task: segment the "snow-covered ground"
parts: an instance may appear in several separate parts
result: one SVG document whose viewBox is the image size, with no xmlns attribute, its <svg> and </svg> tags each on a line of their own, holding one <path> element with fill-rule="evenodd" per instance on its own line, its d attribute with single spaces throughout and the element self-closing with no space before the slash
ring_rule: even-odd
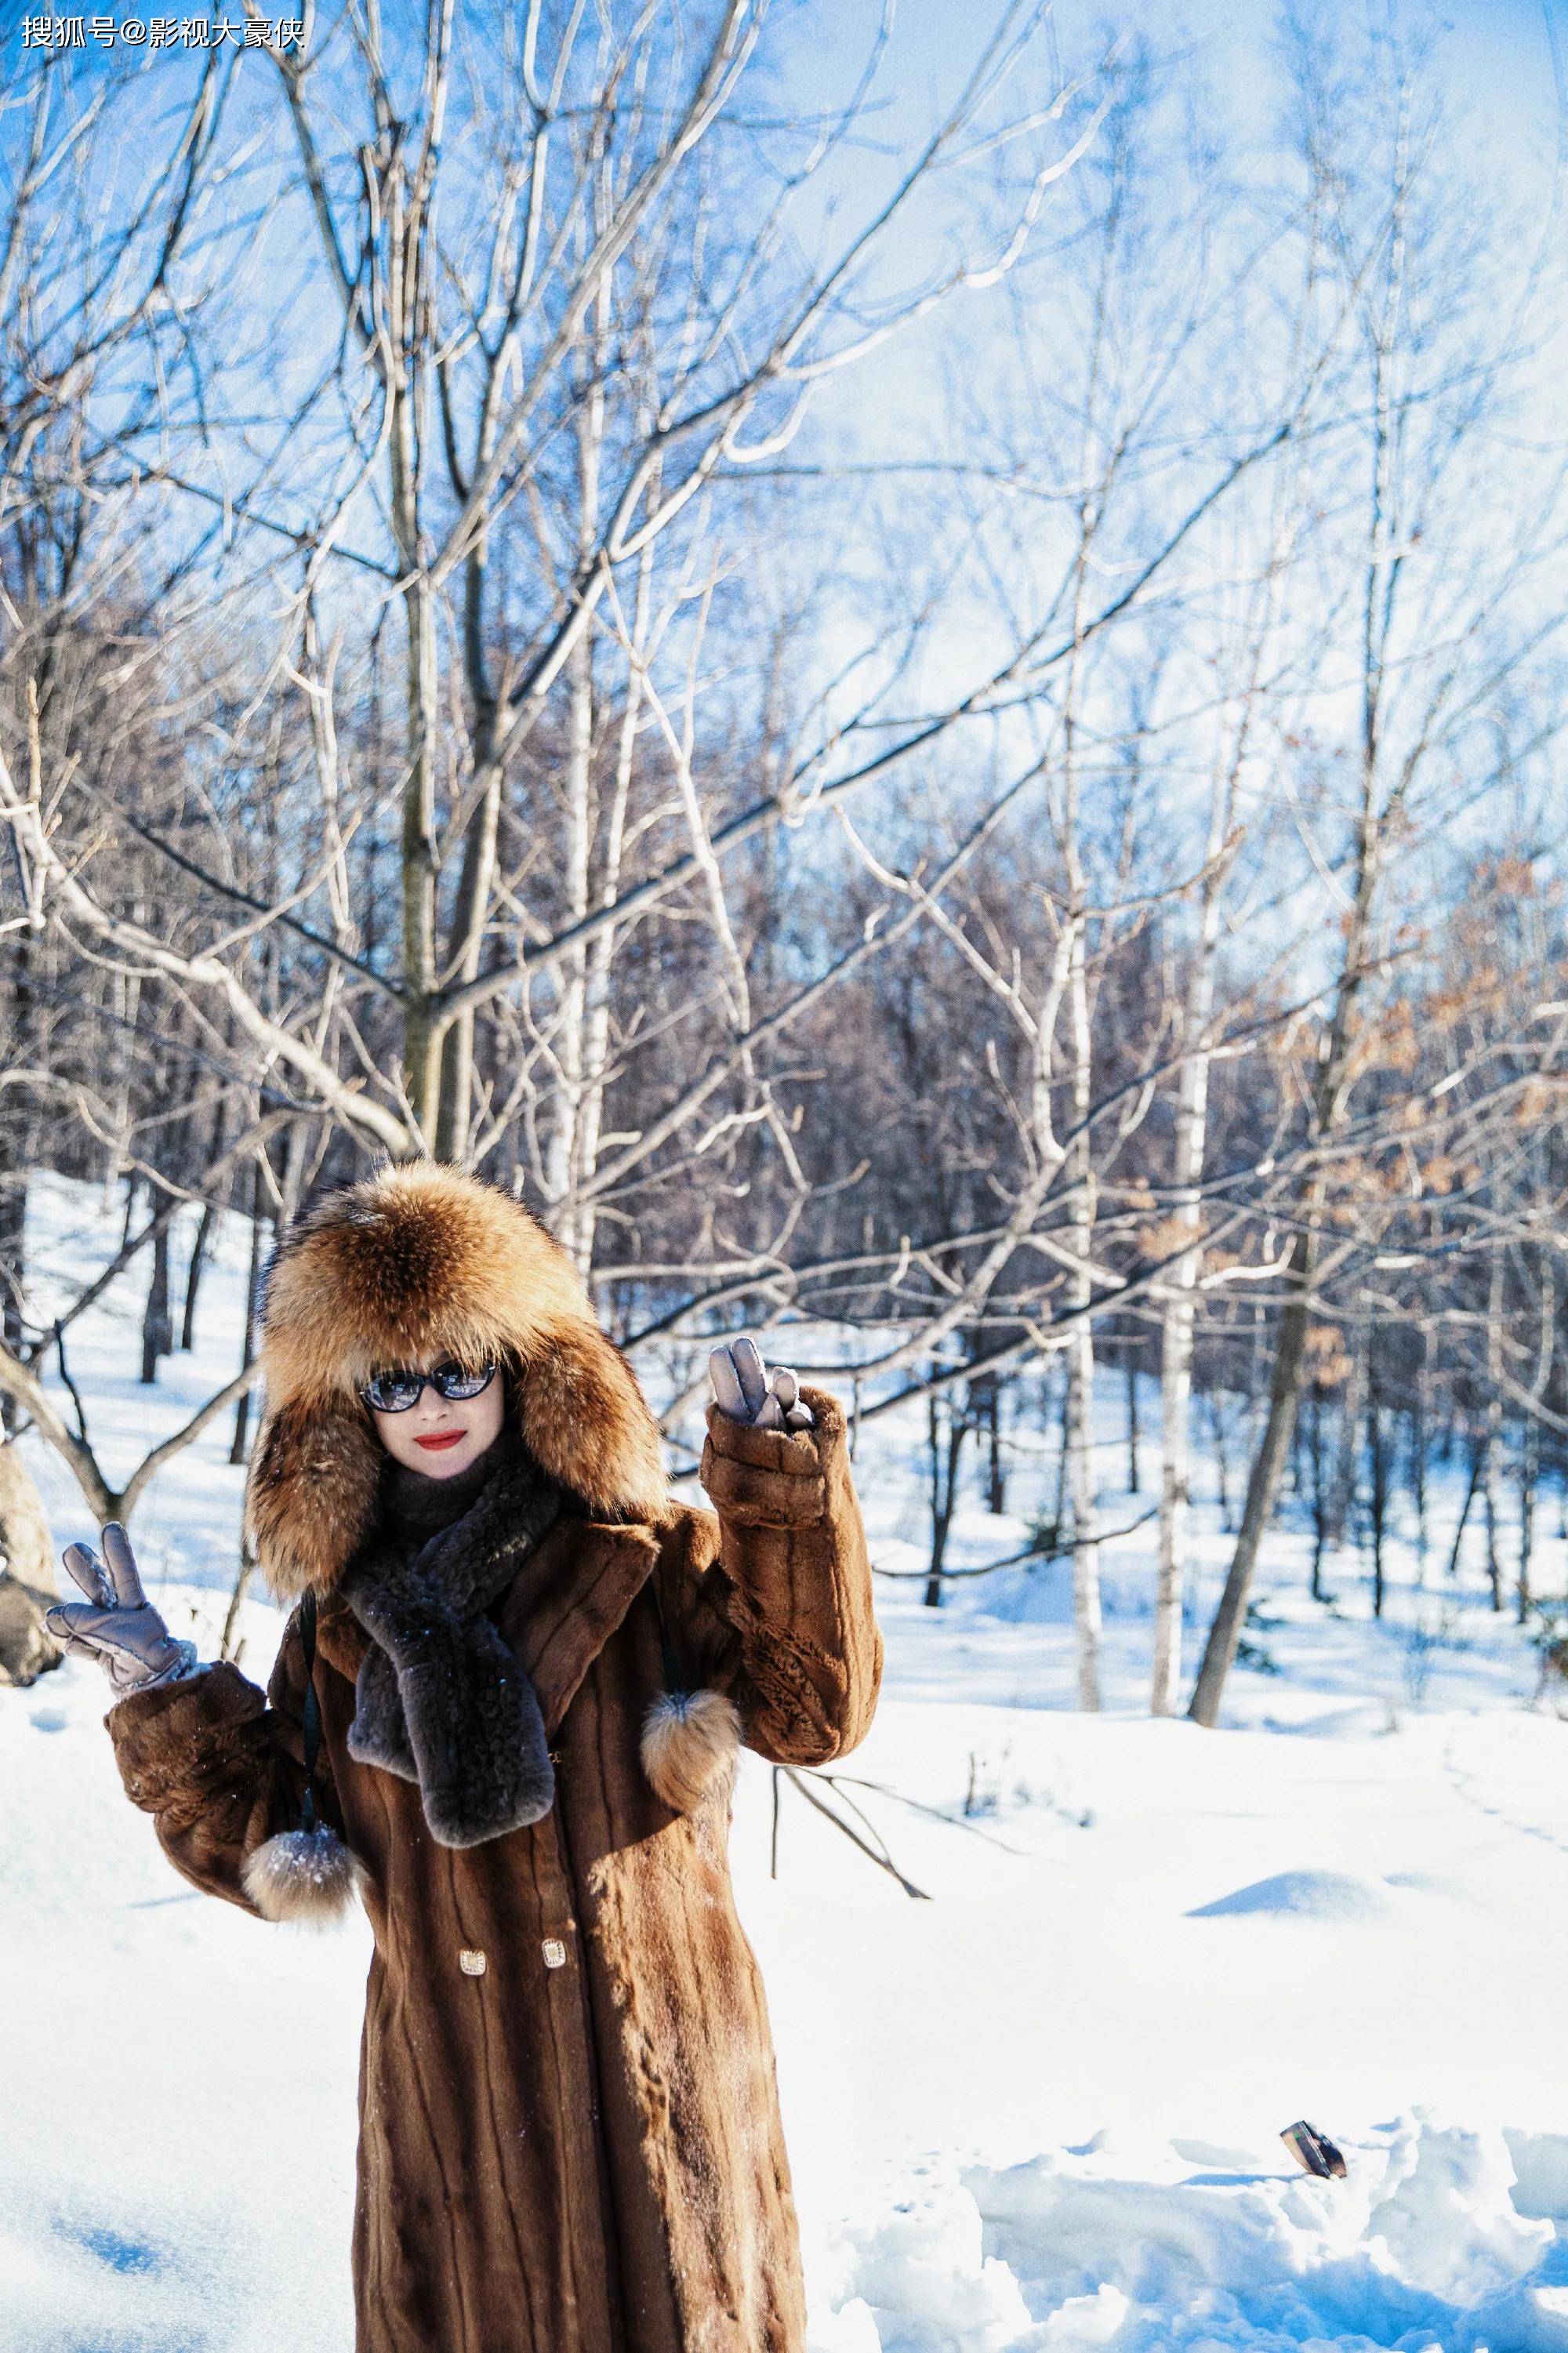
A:
<svg viewBox="0 0 1568 2353">
<path fill-rule="evenodd" d="M 769 1985 L 813 2299 L 813 2353 L 1026 2353 L 1026 2348 L 1400 2348 L 1402 2353 L 1568 2353 L 1568 2085 L 1560 1956 L 1568 1947 L 1568 1735 L 1519 1630 L 1486 1609 L 1477 1559 L 1449 1586 L 1441 1509 L 1424 1589 L 1401 1543 L 1387 1617 L 1373 1624 L 1352 1556 L 1331 1564 L 1332 1609 L 1305 1598 L 1305 1545 L 1287 1529 L 1270 1541 L 1252 1640 L 1278 1672 L 1237 1671 L 1223 1732 L 1146 1718 L 1152 1526 L 1105 1546 L 1107 1712 L 1075 1713 L 1065 1564 L 958 1583 L 939 1612 L 902 1577 L 879 1582 L 889 1666 L 877 1726 L 827 1793 L 884 1841 L 915 1898 L 784 1786 L 773 1878 L 771 1775 L 746 1759 L 732 1839 L 739 1896 Z M 368 1937 L 361 1926 L 321 1939 L 268 1928 L 183 1887 L 118 1789 L 96 1670 L 72 1663 L 0 1705 L 0 2348 L 6 2353 L 345 2353 L 358 2025 Z M 197 1352 L 135 1382 L 142 1271 L 68 1335 L 68 1362 L 115 1472 L 187 1415 L 237 1364 L 246 1246 L 237 1227 L 208 1279 Z M 235 1568 L 239 1487 L 226 1418 L 155 1480 L 134 1521 L 147 1578 L 174 1625 L 214 1652 Z M 921 1419 L 891 1413 L 865 1425 L 857 1466 L 879 1567 L 917 1569 L 925 1540 Z M 1015 1434 L 1007 1519 L 985 1514 L 972 1477 L 949 1564 L 975 1566 L 1019 1548 L 1050 1482 L 1046 1439 Z M 118 1239 L 113 1206 L 51 1181 L 34 1187 L 34 1255 L 79 1271 Z M 1344 2147 L 1347 2180 L 1309 2181 L 1277 2136 L 1305 2116 Z M 1119 1381 L 1101 1419 L 1105 1525 L 1129 1524 Z M 1192 1651 L 1227 1552 L 1213 1501 L 1200 1504 Z M 26 1439 L 60 1543 L 87 1529 L 69 1475 Z M 264 1676 L 280 1620 L 262 1599 L 246 1604 L 244 1664 Z M 1537 1584 L 1561 1591 L 1566 1567 L 1553 1496 L 1542 1513 Z"/>
</svg>

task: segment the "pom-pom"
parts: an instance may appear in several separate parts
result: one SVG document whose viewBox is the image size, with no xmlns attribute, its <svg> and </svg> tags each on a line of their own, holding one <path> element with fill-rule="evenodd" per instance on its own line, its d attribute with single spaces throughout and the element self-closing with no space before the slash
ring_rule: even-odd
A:
<svg viewBox="0 0 1568 2353">
<path fill-rule="evenodd" d="M 742 1731 L 737 1712 L 731 1701 L 712 1689 L 700 1689 L 691 1693 L 666 1693 L 649 1707 L 640 1740 L 644 1773 L 658 1796 L 674 1812 L 691 1813 L 718 1782 L 734 1775 Z"/>
<path fill-rule="evenodd" d="M 247 1894 L 263 1917 L 271 1922 L 301 1922 L 322 1927 L 344 1915 L 359 1890 L 361 1867 L 350 1851 L 329 1827 L 320 1824 L 315 1829 L 285 1831 L 270 1838 L 247 1859 L 242 1876 Z"/>
</svg>

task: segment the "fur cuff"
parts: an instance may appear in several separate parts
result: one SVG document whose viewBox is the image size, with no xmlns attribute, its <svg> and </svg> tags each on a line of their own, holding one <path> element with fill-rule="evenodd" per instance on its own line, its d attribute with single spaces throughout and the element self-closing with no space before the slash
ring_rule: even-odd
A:
<svg viewBox="0 0 1568 2353">
<path fill-rule="evenodd" d="M 645 1775 L 661 1800 L 675 1812 L 691 1814 L 712 1788 L 733 1778 L 742 1733 L 739 1716 L 731 1702 L 716 1690 L 702 1689 L 689 1693 L 666 1693 L 651 1704 L 645 1719 L 639 1752 Z"/>
<path fill-rule="evenodd" d="M 242 1876 L 245 1891 L 263 1918 L 275 1923 L 303 1923 L 318 1926 L 328 1926 L 345 1915 L 361 1886 L 362 1869 L 355 1857 L 330 1828 L 321 1824 L 312 1831 L 296 1830 L 274 1835 L 250 1854 L 244 1863 Z"/>
</svg>

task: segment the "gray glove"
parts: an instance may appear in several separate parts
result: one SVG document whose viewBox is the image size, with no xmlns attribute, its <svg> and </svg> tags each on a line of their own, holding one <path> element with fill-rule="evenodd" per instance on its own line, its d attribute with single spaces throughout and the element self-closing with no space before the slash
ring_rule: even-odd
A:
<svg viewBox="0 0 1568 2353">
<path fill-rule="evenodd" d="M 709 1368 L 718 1407 L 731 1419 L 764 1429 L 800 1430 L 815 1427 L 812 1410 L 800 1399 L 798 1379 L 793 1369 L 780 1367 L 770 1374 L 754 1341 L 748 1336 L 712 1351 Z"/>
<path fill-rule="evenodd" d="M 105 1669 L 117 1698 L 176 1680 L 194 1670 L 197 1656 L 193 1643 L 172 1637 L 161 1615 L 145 1599 L 129 1535 L 121 1525 L 111 1522 L 101 1530 L 102 1561 L 88 1545 L 73 1544 L 63 1552 L 63 1564 L 91 1606 L 75 1603 L 52 1606 L 46 1613 L 46 1626 L 68 1651 L 96 1657 Z"/>
</svg>

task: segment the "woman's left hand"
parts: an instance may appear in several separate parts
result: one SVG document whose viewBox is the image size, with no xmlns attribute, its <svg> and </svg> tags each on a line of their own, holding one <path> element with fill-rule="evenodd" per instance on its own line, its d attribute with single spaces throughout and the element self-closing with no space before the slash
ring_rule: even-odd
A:
<svg viewBox="0 0 1568 2353">
<path fill-rule="evenodd" d="M 763 1429 L 802 1430 L 815 1427 L 812 1411 L 800 1398 L 798 1379 L 793 1369 L 780 1366 L 770 1373 L 754 1341 L 748 1336 L 713 1350 L 709 1363 L 716 1402 L 728 1418 Z"/>
</svg>

